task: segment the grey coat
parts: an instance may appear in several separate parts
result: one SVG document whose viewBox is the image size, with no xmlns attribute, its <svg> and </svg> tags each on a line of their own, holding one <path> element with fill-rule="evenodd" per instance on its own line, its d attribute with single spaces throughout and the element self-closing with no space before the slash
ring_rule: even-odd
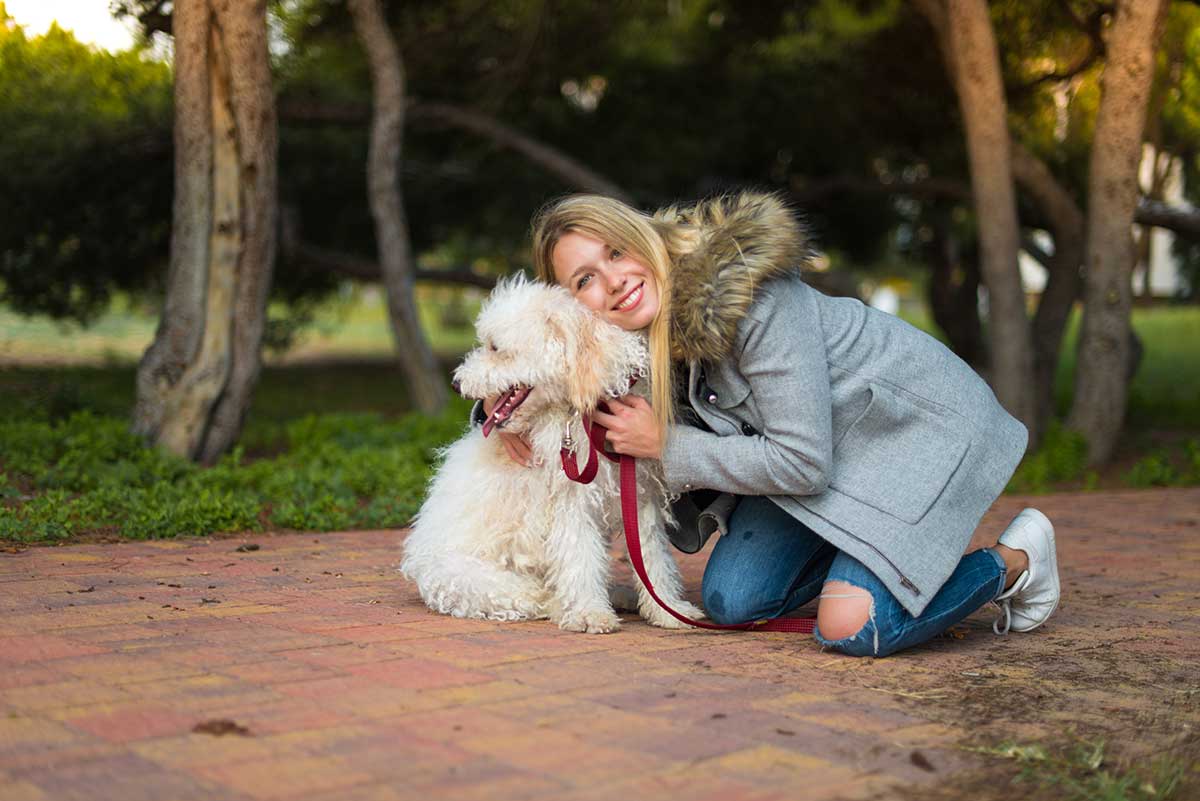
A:
<svg viewBox="0 0 1200 801">
<path fill-rule="evenodd" d="M 803 233 L 787 210 L 771 196 L 746 194 L 702 204 L 689 211 L 686 223 L 705 227 L 705 242 L 675 274 L 675 293 L 689 298 L 689 307 L 703 313 L 676 312 L 674 338 L 683 345 L 689 405 L 711 431 L 683 424 L 670 428 L 662 459 L 668 487 L 678 493 L 705 488 L 738 495 L 764 495 L 829 542 L 867 565 L 913 616 L 919 615 L 958 564 L 981 517 L 1001 492 L 1025 451 L 1026 428 L 1002 408 L 988 386 L 975 372 L 938 341 L 901 320 L 851 299 L 827 297 L 802 282 L 795 262 L 783 263 L 778 256 L 804 252 Z M 754 238 L 771 237 L 765 245 Z"/>
</svg>

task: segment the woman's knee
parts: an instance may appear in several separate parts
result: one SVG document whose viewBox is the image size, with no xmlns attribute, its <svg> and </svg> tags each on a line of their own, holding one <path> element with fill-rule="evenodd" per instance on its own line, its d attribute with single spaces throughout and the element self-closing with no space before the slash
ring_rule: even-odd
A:
<svg viewBox="0 0 1200 801">
<path fill-rule="evenodd" d="M 760 619 L 765 616 L 763 612 L 767 605 L 761 595 L 748 589 L 748 582 L 741 580 L 724 581 L 718 576 L 710 576 L 706 573 L 702 585 L 702 599 L 705 610 L 711 620 L 720 625 L 738 624 Z"/>
<path fill-rule="evenodd" d="M 815 634 L 817 640 L 823 644 L 835 647 L 847 654 L 856 655 L 875 655 L 878 651 L 878 631 L 868 629 L 868 623 L 874 623 L 874 597 L 866 590 L 842 581 L 827 581 L 824 586 L 820 597 Z"/>
</svg>

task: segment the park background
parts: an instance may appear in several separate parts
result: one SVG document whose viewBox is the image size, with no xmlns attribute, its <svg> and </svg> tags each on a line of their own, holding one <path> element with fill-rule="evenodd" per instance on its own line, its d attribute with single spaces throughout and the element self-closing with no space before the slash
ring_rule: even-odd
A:
<svg viewBox="0 0 1200 801">
<path fill-rule="evenodd" d="M 192 5 L 150 0 L 57 4 L 14 3 L 0 15 L 0 538 L 15 544 L 281 530 L 402 527 L 417 509 L 439 447 L 463 430 L 466 405 L 448 392 L 447 373 L 472 343 L 471 320 L 492 282 L 528 265 L 528 218 L 543 203 L 568 191 L 604 191 L 644 208 L 746 187 L 779 191 L 801 214 L 821 249 L 809 279 L 823 290 L 873 301 L 937 336 L 990 379 L 1003 403 L 1031 428 L 1033 446 L 1009 488 L 1020 493 L 1200 483 L 1200 213 L 1200 4 L 1170 1 L 1139 35 L 1108 4 L 1084 0 L 989 3 L 973 18 L 928 2 L 543 2 L 343 2 L 312 0 L 206 5 L 179 24 Z M 91 44 L 108 19 L 118 38 Z"/>
<path fill-rule="evenodd" d="M 619 0 L 0 0 L 0 798 L 204 798 L 323 801 L 426 799 L 987 799 L 1159 801 L 1200 797 L 1200 540 L 1200 308 L 1200 150 L 1200 4 L 1192 0 Z M 1051 621 L 1032 632 L 995 637 L 990 604 L 926 643 L 886 659 L 850 658 L 784 634 L 657 630 L 630 616 L 614 636 L 579 636 L 543 622 L 468 621 L 432 613 L 394 567 L 441 445 L 465 431 L 467 404 L 449 393 L 447 373 L 472 343 L 471 317 L 495 279 L 527 266 L 529 216 L 544 201 L 580 189 L 619 196 L 645 209 L 745 187 L 777 191 L 800 212 L 822 249 L 807 280 L 892 310 L 946 342 L 987 377 L 1004 404 L 1030 427 L 1034 446 L 967 548 L 986 547 L 1022 507 L 1037 506 L 1055 522 L 1063 596 Z M 678 557 L 694 601 L 707 553 Z"/>
</svg>

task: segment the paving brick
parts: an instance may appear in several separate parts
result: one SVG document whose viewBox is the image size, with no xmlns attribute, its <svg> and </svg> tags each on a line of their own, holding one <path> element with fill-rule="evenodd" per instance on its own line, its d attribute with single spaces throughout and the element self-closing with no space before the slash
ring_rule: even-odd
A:
<svg viewBox="0 0 1200 801">
<path fill-rule="evenodd" d="M 180 733 L 189 731 L 198 721 L 196 715 L 184 712 L 163 704 L 145 704 L 140 702 L 133 705 L 122 707 L 112 711 L 69 718 L 66 722 L 75 728 L 114 743 L 125 743 L 135 740 Z"/>
<path fill-rule="evenodd" d="M 1056 522 L 1064 593 L 1057 616 L 1036 633 L 994 637 L 991 609 L 981 609 L 942 638 L 882 660 L 845 658 L 805 636 L 663 631 L 627 614 L 621 632 L 601 637 L 562 632 L 544 620 L 509 624 L 434 615 L 395 571 L 402 531 L 253 536 L 262 551 L 234 554 L 240 539 L 39 548 L 0 557 L 0 799 L 295 799 L 299 801 L 395 801 L 399 799 L 716 800 L 912 798 L 992 763 L 963 745 L 993 746 L 1004 739 L 1050 743 L 1074 726 L 1106 739 L 1116 755 L 1144 761 L 1200 727 L 1194 691 L 1200 654 L 1200 489 L 1038 497 L 1034 502 Z M 1004 498 L 983 518 L 974 546 L 987 546 L 1028 499 Z M 250 736 L 195 734 L 193 725 L 215 718 L 246 726 Z M 689 594 L 695 597 L 706 555 L 680 558 Z M 1011 797 L 1002 785 L 980 799 Z"/>
</svg>

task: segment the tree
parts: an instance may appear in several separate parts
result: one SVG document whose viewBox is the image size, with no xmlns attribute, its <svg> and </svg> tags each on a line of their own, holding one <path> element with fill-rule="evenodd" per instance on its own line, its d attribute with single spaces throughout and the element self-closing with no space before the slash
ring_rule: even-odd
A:
<svg viewBox="0 0 1200 801">
<path fill-rule="evenodd" d="M 134 431 L 172 452 L 210 464 L 228 449 L 240 432 L 260 368 L 260 349 L 276 244 L 277 182 L 275 106 L 267 51 L 266 0 L 175 0 L 173 19 L 175 66 L 175 183 L 167 291 L 158 329 L 138 368 Z"/>
<path fill-rule="evenodd" d="M 170 71 L 168 65 L 144 59 L 135 51 L 114 54 L 92 49 L 55 25 L 42 36 L 30 37 L 7 16 L 0 1 L 0 171 L 0 302 L 22 313 L 41 313 L 86 324 L 106 307 L 114 291 L 144 292 L 148 276 L 163 268 L 169 224 L 161 209 L 170 204 Z"/>
<path fill-rule="evenodd" d="M 1130 231 L 1138 201 L 1137 173 L 1141 157 L 1147 105 L 1154 73 L 1155 50 L 1167 9 L 1167 0 L 1118 0 L 1108 40 L 1108 57 L 1102 81 L 1102 91 L 1091 155 L 1085 252 L 1084 311 L 1078 350 L 1075 395 L 1067 425 L 1086 436 L 1091 464 L 1102 464 L 1110 458 L 1122 426 L 1128 392 L 1132 296 L 1131 279 L 1135 256 Z"/>
<path fill-rule="evenodd" d="M 386 294 L 390 322 L 400 361 L 409 382 L 410 394 L 417 408 L 430 413 L 438 411 L 447 400 L 447 391 L 436 360 L 421 327 L 413 292 L 415 271 L 400 185 L 399 165 L 402 149 L 405 105 L 404 71 L 400 53 L 389 30 L 378 0 L 349 0 L 349 8 L 370 64 L 374 102 L 367 167 L 367 179 L 371 210 L 375 225 L 377 247 Z"/>
<path fill-rule="evenodd" d="M 1028 427 L 1032 443 L 1038 440 L 1038 422 L 1034 400 L 1033 354 L 1030 330 L 1017 264 L 1019 231 L 1006 116 L 1007 108 L 998 52 L 986 0 L 919 0 L 918 6 L 929 19 L 937 35 L 962 109 L 980 244 L 982 275 L 988 290 L 991 382 L 1001 404 Z"/>
</svg>

